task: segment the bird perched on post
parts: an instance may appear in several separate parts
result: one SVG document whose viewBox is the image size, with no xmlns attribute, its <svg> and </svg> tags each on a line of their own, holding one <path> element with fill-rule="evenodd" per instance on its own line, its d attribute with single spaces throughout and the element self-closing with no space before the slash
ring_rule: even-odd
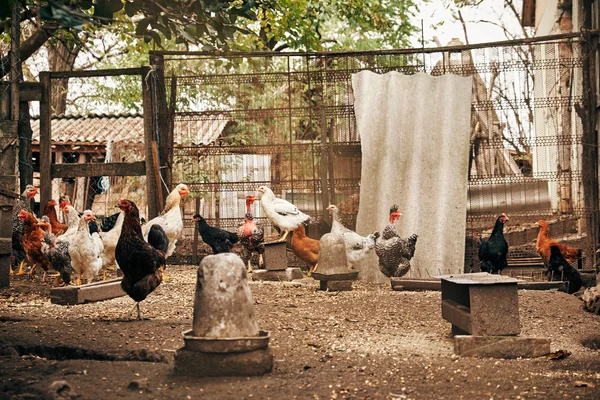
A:
<svg viewBox="0 0 600 400">
<path fill-rule="evenodd" d="M 491 234 L 488 240 L 484 240 L 480 237 L 480 244 L 478 252 L 478 256 L 480 261 L 480 267 L 482 272 L 498 273 L 504 269 L 507 265 L 508 244 L 505 239 L 503 233 L 504 224 L 510 220 L 504 212 L 497 219 Z"/>
<path fill-rule="evenodd" d="M 280 239 L 281 242 L 286 241 L 289 232 L 297 228 L 302 224 L 309 222 L 310 216 L 301 212 L 296 206 L 289 202 L 275 196 L 271 189 L 266 186 L 259 186 L 258 191 L 261 195 L 260 199 L 262 208 L 266 215 L 276 227 L 285 232 Z"/>
<path fill-rule="evenodd" d="M 167 197 L 164 208 L 160 214 L 160 215 L 147 222 L 142 228 L 143 236 L 147 240 L 151 227 L 156 224 L 160 225 L 165 232 L 169 240 L 169 247 L 165 256 L 168 257 L 172 255 L 175 249 L 177 241 L 180 236 L 183 229 L 183 221 L 181 215 L 180 203 L 182 198 L 188 195 L 190 191 L 187 185 L 183 184 L 178 184 Z"/>
<path fill-rule="evenodd" d="M 259 254 L 259 267 L 263 265 L 264 241 L 264 232 L 262 226 L 254 221 L 251 208 L 257 197 L 250 195 L 246 197 L 246 211 L 245 220 L 238 230 L 238 236 L 240 244 L 242 245 L 244 258 L 247 258 L 247 269 L 249 273 L 252 270 L 251 261 L 253 253 Z"/>
<path fill-rule="evenodd" d="M 389 216 L 389 223 L 383 230 L 381 239 L 377 241 L 375 248 L 379 261 L 379 267 L 381 272 L 387 277 L 402 277 L 410 270 L 411 266 L 410 261 L 414 255 L 418 235 L 414 234 L 405 239 L 400 237 L 397 233 L 394 222 L 399 219 L 402 214 L 397 205 L 394 204 L 390 209 Z"/>
<path fill-rule="evenodd" d="M 163 272 L 166 266 L 165 253 L 144 240 L 137 206 L 130 200 L 123 199 L 119 201 L 118 206 L 125 214 L 121 233 L 115 251 L 116 260 L 123 274 L 121 286 L 126 293 L 135 301 L 138 314 L 138 319 L 142 319 L 139 303 L 159 286 L 163 279 Z M 162 249 L 168 246 L 168 237 L 160 227 L 155 228 L 153 232 L 163 232 L 164 236 L 158 242 L 163 245 Z M 167 246 L 163 246 L 166 240 Z"/>
<path fill-rule="evenodd" d="M 27 185 L 25 190 L 17 200 L 13 208 L 12 229 L 12 242 L 10 274 L 14 274 L 13 268 L 15 268 L 18 264 L 19 268 L 17 275 L 22 275 L 26 257 L 26 253 L 22 243 L 22 240 L 24 232 L 24 221 L 19 216 L 20 211 L 23 210 L 31 212 L 30 202 L 38 192 L 38 189 L 32 185 Z"/>
</svg>

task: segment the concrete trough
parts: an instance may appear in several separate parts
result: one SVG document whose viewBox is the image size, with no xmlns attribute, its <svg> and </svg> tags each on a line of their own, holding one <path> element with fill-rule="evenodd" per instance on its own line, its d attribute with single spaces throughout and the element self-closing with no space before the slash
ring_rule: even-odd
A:
<svg viewBox="0 0 600 400">
<path fill-rule="evenodd" d="M 63 305 L 73 305 L 101 301 L 119 297 L 127 295 L 121 287 L 121 282 L 122 278 L 117 278 L 109 280 L 96 282 L 88 284 L 77 286 L 70 285 L 70 286 L 51 288 L 51 303 Z"/>
</svg>

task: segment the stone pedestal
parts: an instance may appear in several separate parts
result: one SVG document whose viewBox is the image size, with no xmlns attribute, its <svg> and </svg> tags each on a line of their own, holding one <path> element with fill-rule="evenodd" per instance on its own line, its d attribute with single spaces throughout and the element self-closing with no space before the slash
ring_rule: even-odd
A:
<svg viewBox="0 0 600 400">
<path fill-rule="evenodd" d="M 10 287 L 10 261 L 12 245 L 12 238 L 0 238 L 0 287 Z"/>
<path fill-rule="evenodd" d="M 271 271 L 282 271 L 286 270 L 288 266 L 287 259 L 286 242 L 271 242 L 267 243 L 264 243 L 264 252 L 263 256 L 264 266 L 265 269 Z"/>
<path fill-rule="evenodd" d="M 454 348 L 455 354 L 470 357 L 486 357 L 512 359 L 523 357 L 527 358 L 544 356 L 550 353 L 550 340 L 546 338 L 526 338 L 510 336 L 467 336 L 457 335 L 454 339 Z"/>
<path fill-rule="evenodd" d="M 252 274 L 252 279 L 259 281 L 290 281 L 296 279 L 302 279 L 303 277 L 302 271 L 298 268 L 294 267 L 290 267 L 283 270 L 268 270 L 264 269 L 254 270 Z"/>
<path fill-rule="evenodd" d="M 268 332 L 260 331 L 254 312 L 254 305 L 251 292 L 247 282 L 246 267 L 241 259 L 233 253 L 224 253 L 205 257 L 198 268 L 194 310 L 193 329 L 184 332 L 184 347 L 178 350 L 175 356 L 175 372 L 180 375 L 193 376 L 258 375 L 271 371 L 273 363 L 273 356 L 267 347 L 270 337 Z"/>
<path fill-rule="evenodd" d="M 312 272 L 311 277 L 320 281 L 320 290 L 329 291 L 348 291 L 352 290 L 352 282 L 358 278 L 358 271 L 349 271 L 347 261 L 346 249 L 344 241 L 341 235 L 329 233 L 322 236 L 320 240 L 319 257 L 319 262 L 317 267 L 317 271 Z"/>
</svg>

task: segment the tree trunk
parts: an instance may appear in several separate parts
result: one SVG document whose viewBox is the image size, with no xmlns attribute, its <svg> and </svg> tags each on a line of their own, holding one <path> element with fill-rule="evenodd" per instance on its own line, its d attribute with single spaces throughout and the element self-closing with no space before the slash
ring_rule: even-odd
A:
<svg viewBox="0 0 600 400">
<path fill-rule="evenodd" d="M 48 46 L 49 71 L 72 71 L 76 58 L 82 47 L 80 43 L 67 43 L 71 48 L 67 47 L 62 40 Z M 69 79 L 54 79 L 52 84 L 51 107 L 55 115 L 65 114 L 66 110 Z"/>
</svg>

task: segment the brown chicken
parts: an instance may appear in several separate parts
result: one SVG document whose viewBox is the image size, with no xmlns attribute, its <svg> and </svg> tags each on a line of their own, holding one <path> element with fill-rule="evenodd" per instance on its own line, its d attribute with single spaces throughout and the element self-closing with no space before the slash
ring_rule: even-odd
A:
<svg viewBox="0 0 600 400">
<path fill-rule="evenodd" d="M 541 227 L 537 238 L 536 249 L 537 253 L 541 256 L 545 264 L 548 265 L 550 261 L 551 251 L 551 246 L 557 246 L 559 249 L 561 254 L 566 260 L 570 264 L 576 261 L 581 255 L 582 249 L 575 248 L 559 242 L 550 237 L 549 232 L 549 224 L 543 220 L 538 220 L 537 225 Z"/>
<path fill-rule="evenodd" d="M 21 209 L 18 215 L 19 219 L 24 222 L 24 232 L 22 240 L 22 244 L 26 254 L 26 257 L 33 266 L 29 274 L 32 278 L 37 267 L 41 266 L 44 271 L 43 280 L 45 281 L 48 270 L 52 268 L 50 263 L 42 251 L 42 242 L 44 238 L 44 232 L 39 225 L 37 219 L 33 214 Z"/>
<path fill-rule="evenodd" d="M 55 206 L 56 208 L 57 202 L 51 199 L 47 203 L 44 209 L 44 215 L 49 218 L 52 229 L 52 233 L 57 236 L 65 232 L 69 227 L 65 224 L 61 223 L 58 219 Z"/>
<path fill-rule="evenodd" d="M 307 237 L 306 234 L 304 225 L 301 225 L 293 231 L 291 242 L 291 248 L 293 253 L 300 259 L 308 264 L 309 268 L 308 276 L 317 268 L 320 241 Z"/>
</svg>

